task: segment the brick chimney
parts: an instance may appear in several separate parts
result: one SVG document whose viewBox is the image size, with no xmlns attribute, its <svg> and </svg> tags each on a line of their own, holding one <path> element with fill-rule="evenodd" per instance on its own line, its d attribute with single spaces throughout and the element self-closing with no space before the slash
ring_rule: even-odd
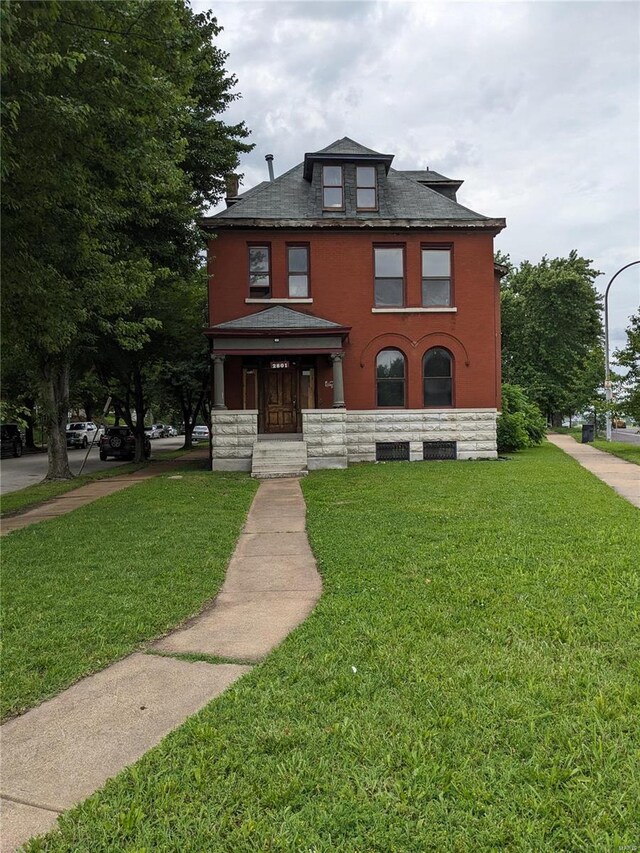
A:
<svg viewBox="0 0 640 853">
<path fill-rule="evenodd" d="M 226 192 L 226 202 L 228 208 L 235 202 L 239 189 L 239 176 L 233 172 L 225 176 Z"/>
</svg>

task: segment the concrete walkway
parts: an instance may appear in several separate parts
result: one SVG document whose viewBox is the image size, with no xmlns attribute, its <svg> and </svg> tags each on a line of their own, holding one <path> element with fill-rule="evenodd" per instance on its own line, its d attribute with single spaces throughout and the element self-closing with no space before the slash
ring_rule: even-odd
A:
<svg viewBox="0 0 640 853">
<path fill-rule="evenodd" d="M 2 775 L 1 779 L 2 831 L 1 852 L 8 853 L 36 834 L 53 829 L 58 815 L 87 797 L 118 772 L 138 759 L 170 732 L 252 668 L 246 662 L 261 660 L 309 615 L 321 593 L 321 583 L 305 532 L 305 506 L 298 480 L 272 480 L 261 483 L 231 561 L 220 594 L 203 613 L 150 647 L 154 654 L 138 652 L 81 681 L 54 698 L 2 726 Z M 228 663 L 187 662 L 165 655 L 177 652 L 223 656 Z"/>
<path fill-rule="evenodd" d="M 69 492 L 46 501 L 39 505 L 12 516 L 0 519 L 0 535 L 5 535 L 15 530 L 21 529 L 35 523 L 60 516 L 103 497 L 125 489 L 138 483 L 180 467 L 184 467 L 185 463 L 204 461 L 208 456 L 208 450 L 204 448 L 190 452 L 188 456 L 165 462 L 161 462 L 149 468 L 142 469 L 127 475 L 116 476 L 94 481 Z"/>
<path fill-rule="evenodd" d="M 578 443 L 572 436 L 557 434 L 550 434 L 546 437 L 552 443 L 574 458 L 584 467 L 612 488 L 624 498 L 637 507 L 640 507 L 640 466 L 599 450 L 588 444 Z"/>
</svg>

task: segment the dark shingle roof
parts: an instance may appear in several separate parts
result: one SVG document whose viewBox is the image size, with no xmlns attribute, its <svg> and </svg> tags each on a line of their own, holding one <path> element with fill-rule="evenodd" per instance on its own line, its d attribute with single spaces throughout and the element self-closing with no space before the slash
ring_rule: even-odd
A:
<svg viewBox="0 0 640 853">
<path fill-rule="evenodd" d="M 350 156 L 362 155 L 368 157 L 372 156 L 383 157 L 391 156 L 373 150 L 364 146 L 345 136 L 341 139 L 335 141 L 328 146 L 316 152 L 313 152 L 312 156 L 324 154 L 336 154 Z"/>
<path fill-rule="evenodd" d="M 461 205 L 456 201 L 419 182 L 417 176 L 428 175 L 430 179 L 444 184 L 452 180 L 429 170 L 398 171 L 390 168 L 387 162 L 380 160 L 376 167 L 378 171 L 378 209 L 374 211 L 356 211 L 356 171 L 353 161 L 344 165 L 344 192 L 346 209 L 341 211 L 322 210 L 322 192 L 320 176 L 321 163 L 314 160 L 309 181 L 309 163 L 306 164 L 307 178 L 305 178 L 305 164 L 299 164 L 273 181 L 266 181 L 241 195 L 231 207 L 205 220 L 203 224 L 210 227 L 227 224 L 239 227 L 245 222 L 252 227 L 280 223 L 287 226 L 350 223 L 375 225 L 377 220 L 385 227 L 393 224 L 394 220 L 437 227 L 439 222 L 464 225 L 473 223 L 477 226 L 504 227 L 504 221 L 489 218 Z M 388 158 L 392 155 L 380 155 L 346 137 L 333 143 L 318 154 L 341 154 L 346 157 L 362 156 Z"/>
<path fill-rule="evenodd" d="M 275 306 L 262 311 L 230 321 L 224 322 L 212 327 L 215 330 L 243 330 L 280 329 L 284 330 L 295 329 L 341 329 L 340 324 L 281 306 Z"/>
<path fill-rule="evenodd" d="M 435 171 L 428 169 L 426 170 L 400 170 L 400 174 L 419 182 L 425 182 L 434 183 L 447 182 L 462 183 L 460 181 L 446 177 Z"/>
</svg>

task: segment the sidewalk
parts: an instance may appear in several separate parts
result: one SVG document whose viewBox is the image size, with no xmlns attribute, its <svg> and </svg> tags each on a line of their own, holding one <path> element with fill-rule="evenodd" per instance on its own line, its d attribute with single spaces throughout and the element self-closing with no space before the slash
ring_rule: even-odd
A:
<svg viewBox="0 0 640 853">
<path fill-rule="evenodd" d="M 56 697 L 4 724 L 0 730 L 2 738 L 2 853 L 12 851 L 33 836 L 53 829 L 59 814 L 85 799 L 113 776 L 132 763 L 253 667 L 249 663 L 260 661 L 309 615 L 321 594 L 321 582 L 305 531 L 305 506 L 298 480 L 272 480 L 262 482 L 254 499 L 219 595 L 204 612 L 166 637 L 68 688 Z M 179 652 L 222 657 L 227 663 L 182 660 L 169 656 Z"/>
<path fill-rule="evenodd" d="M 640 467 L 632 463 L 597 449 L 588 444 L 578 443 L 572 436 L 557 434 L 548 434 L 547 440 L 574 458 L 580 464 L 612 488 L 620 495 L 634 505 L 640 508 Z"/>
<path fill-rule="evenodd" d="M 159 461 L 150 468 L 142 469 L 131 474 L 110 477 L 92 482 L 59 496 L 50 499 L 36 506 L 14 515 L 0 519 L 0 537 L 16 530 L 21 529 L 35 523 L 60 516 L 105 496 L 112 494 L 176 468 L 184 466 L 185 462 L 200 461 L 208 458 L 208 450 L 203 448 L 192 451 L 186 456 L 166 462 Z"/>
</svg>

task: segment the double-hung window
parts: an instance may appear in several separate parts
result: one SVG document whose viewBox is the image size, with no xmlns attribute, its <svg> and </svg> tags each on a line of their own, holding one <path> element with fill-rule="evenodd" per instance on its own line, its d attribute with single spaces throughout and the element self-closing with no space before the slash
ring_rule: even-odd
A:
<svg viewBox="0 0 640 853">
<path fill-rule="evenodd" d="M 290 298 L 305 298 L 309 296 L 309 245 L 288 245 L 287 250 L 288 282 L 288 294 Z"/>
<path fill-rule="evenodd" d="M 404 303 L 404 250 L 402 246 L 376 246 L 374 250 L 375 282 L 374 287 L 376 307 L 402 307 Z"/>
<path fill-rule="evenodd" d="M 356 191 L 357 197 L 356 201 L 358 210 L 377 210 L 376 185 L 376 172 L 375 167 L 363 166 L 358 166 L 356 169 Z"/>
<path fill-rule="evenodd" d="M 343 190 L 343 173 L 342 166 L 322 166 L 322 172 L 323 194 L 323 208 L 329 210 L 342 210 L 344 207 Z"/>
<path fill-rule="evenodd" d="M 264 245 L 253 245 L 249 246 L 249 286 L 250 296 L 269 298 L 271 291 L 271 277 L 270 246 L 266 244 Z"/>
<path fill-rule="evenodd" d="M 448 307 L 452 305 L 451 269 L 451 250 L 447 248 L 426 248 L 422 247 L 422 307 Z"/>
<path fill-rule="evenodd" d="M 379 352 L 376 359 L 376 401 L 378 407 L 401 407 L 405 405 L 405 357 L 401 351 L 394 349 L 386 349 Z"/>
<path fill-rule="evenodd" d="M 427 351 L 423 360 L 424 407 L 449 407 L 453 405 L 453 357 L 449 351 L 438 346 Z"/>
</svg>

